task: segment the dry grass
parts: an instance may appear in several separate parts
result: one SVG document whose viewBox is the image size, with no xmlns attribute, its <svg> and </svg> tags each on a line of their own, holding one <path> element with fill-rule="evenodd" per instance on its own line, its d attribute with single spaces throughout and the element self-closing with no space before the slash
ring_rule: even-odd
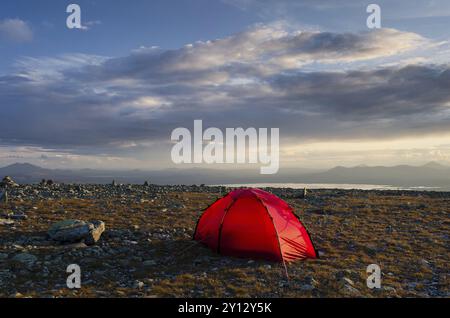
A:
<svg viewBox="0 0 450 318">
<path fill-rule="evenodd" d="M 109 199 L 72 199 L 14 202 L 2 207 L 1 211 L 21 210 L 27 213 L 29 219 L 17 222 L 15 228 L 0 226 L 0 253 L 8 253 L 8 258 L 0 262 L 0 272 L 6 270 L 14 276 L 1 285 L 0 296 L 63 297 L 262 297 L 415 297 L 437 296 L 449 297 L 449 230 L 450 198 L 404 193 L 400 195 L 373 192 L 355 193 L 349 191 L 340 196 L 328 195 L 329 192 L 314 191 L 306 200 L 286 197 L 309 231 L 317 249 L 323 254 L 321 259 L 288 264 L 289 281 L 284 275 L 281 264 L 224 257 L 215 254 L 190 239 L 202 210 L 215 200 L 219 194 L 209 193 L 170 193 L 163 199 L 150 200 L 142 203 Z M 106 221 L 107 229 L 98 246 L 76 249 L 50 244 L 43 239 L 48 228 L 53 222 L 67 219 L 98 220 Z M 83 287 L 79 290 L 70 290 L 65 287 L 66 265 L 76 263 L 82 267 Z M 382 270 L 382 290 L 372 290 L 366 287 L 366 266 L 372 263 L 380 265 Z M 38 261 L 32 269 L 25 269 L 13 264 L 11 257 L 20 252 L 28 252 L 38 257 Z M 355 291 L 346 289 L 343 277 L 353 280 Z M 180 204 L 182 208 L 170 208 L 173 202 Z M 147 260 L 155 261 L 154 265 L 142 265 Z"/>
</svg>

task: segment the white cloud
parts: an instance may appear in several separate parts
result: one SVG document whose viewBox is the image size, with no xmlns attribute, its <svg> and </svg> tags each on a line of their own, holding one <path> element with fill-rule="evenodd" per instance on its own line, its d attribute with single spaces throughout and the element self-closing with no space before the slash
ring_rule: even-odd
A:
<svg viewBox="0 0 450 318">
<path fill-rule="evenodd" d="M 200 42 L 186 46 L 178 50 L 160 56 L 166 59 L 166 71 L 178 71 L 209 70 L 234 64 L 251 63 L 252 66 L 259 66 L 260 70 L 294 69 L 311 62 L 351 62 L 391 56 L 412 50 L 429 43 L 429 41 L 417 34 L 387 28 L 368 32 L 354 33 L 338 33 L 313 31 L 293 32 L 288 32 L 280 26 L 274 25 L 270 26 L 259 26 L 229 37 L 212 41 Z M 155 57 L 153 51 L 150 56 Z"/>
<path fill-rule="evenodd" d="M 93 29 L 91 28 L 97 25 L 101 25 L 103 23 L 99 20 L 95 20 L 93 21 L 88 21 L 83 24 L 80 29 L 84 31 L 87 31 Z"/>
<path fill-rule="evenodd" d="M 98 65 L 107 59 L 106 57 L 96 55 L 80 54 L 67 54 L 56 57 L 22 57 L 15 62 L 14 66 L 19 70 L 17 74 L 22 77 L 28 79 L 37 84 L 40 84 L 54 82 L 64 79 L 64 75 L 63 72 L 73 70 L 78 70 L 89 65 Z"/>
<path fill-rule="evenodd" d="M 27 42 L 33 40 L 33 33 L 30 27 L 27 22 L 19 19 L 7 19 L 0 21 L 0 38 L 4 38 L 12 41 L 19 42 Z"/>
</svg>

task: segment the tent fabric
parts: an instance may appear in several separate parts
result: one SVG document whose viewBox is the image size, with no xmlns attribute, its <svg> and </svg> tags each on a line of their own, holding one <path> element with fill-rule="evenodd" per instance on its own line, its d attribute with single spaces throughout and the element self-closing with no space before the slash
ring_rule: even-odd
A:
<svg viewBox="0 0 450 318">
<path fill-rule="evenodd" d="M 286 202 L 271 193 L 259 189 L 247 188 L 234 190 L 215 202 L 206 209 L 198 221 L 194 235 L 194 239 L 203 243 L 216 252 L 224 255 L 247 258 L 263 259 L 282 262 L 290 262 L 296 260 L 310 258 L 319 258 L 307 231 L 303 225 Z"/>
</svg>

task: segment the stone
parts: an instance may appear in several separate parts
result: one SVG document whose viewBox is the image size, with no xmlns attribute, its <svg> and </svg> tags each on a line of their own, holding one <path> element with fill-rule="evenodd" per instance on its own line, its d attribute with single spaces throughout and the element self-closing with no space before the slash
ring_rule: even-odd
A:
<svg viewBox="0 0 450 318">
<path fill-rule="evenodd" d="M 100 238 L 102 234 L 105 230 L 105 223 L 102 221 L 92 221 L 89 226 L 90 230 L 89 235 L 85 240 L 86 245 L 92 245 L 96 243 Z"/>
<path fill-rule="evenodd" d="M 422 259 L 421 262 L 424 266 L 429 266 L 430 263 L 426 260 L 424 259 Z"/>
<path fill-rule="evenodd" d="M 153 260 L 147 260 L 142 263 L 144 267 L 149 267 L 157 265 L 157 262 Z"/>
<path fill-rule="evenodd" d="M 0 181 L 0 187 L 5 188 L 9 187 L 11 188 L 20 186 L 10 177 L 9 176 L 5 176 L 2 181 L 1 183 Z"/>
<path fill-rule="evenodd" d="M 349 294 L 356 295 L 360 293 L 360 291 L 354 287 L 348 284 L 347 283 L 344 287 L 344 293 Z"/>
<path fill-rule="evenodd" d="M 13 220 L 5 219 L 0 219 L 0 225 L 14 225 L 15 222 Z"/>
<path fill-rule="evenodd" d="M 306 199 L 307 195 L 307 189 L 305 186 L 301 192 L 298 197 L 302 199 Z"/>
<path fill-rule="evenodd" d="M 76 242 L 78 243 L 73 243 L 64 245 L 62 246 L 63 248 L 76 249 L 82 249 L 88 247 L 88 245 L 83 242 Z"/>
<path fill-rule="evenodd" d="M 11 259 L 15 262 L 17 262 L 24 265 L 29 268 L 32 267 L 37 260 L 37 257 L 31 254 L 27 253 L 21 253 L 16 255 Z"/>
<path fill-rule="evenodd" d="M 8 203 L 8 194 L 6 190 L 5 190 L 1 192 L 0 193 L 0 202 L 6 204 Z"/>
<path fill-rule="evenodd" d="M 383 289 L 384 290 L 388 292 L 391 292 L 396 293 L 396 289 L 390 286 L 384 286 Z"/>
<path fill-rule="evenodd" d="M 70 243 L 77 242 L 82 240 L 89 235 L 89 226 L 86 222 L 78 220 L 65 220 L 56 223 L 52 225 L 48 232 L 49 237 L 53 240 L 65 243 Z"/>
<path fill-rule="evenodd" d="M 1 269 L 0 272 L 0 287 L 4 286 L 5 285 L 9 282 L 15 278 L 15 276 L 10 270 L 6 269 Z"/>
<path fill-rule="evenodd" d="M 302 285 L 300 288 L 300 290 L 305 291 L 310 291 L 314 290 L 314 286 L 313 286 L 309 284 L 304 284 L 306 285 Z"/>
<path fill-rule="evenodd" d="M 52 225 L 48 232 L 49 237 L 53 240 L 62 243 L 74 243 L 84 241 L 88 245 L 93 245 L 99 240 L 101 235 L 105 229 L 105 223 L 101 221 L 86 222 L 79 220 L 65 220 L 56 223 Z"/>
<path fill-rule="evenodd" d="M 347 283 L 353 286 L 354 284 L 354 283 L 351 279 L 344 277 L 343 280 Z"/>
<path fill-rule="evenodd" d="M 136 289 L 140 289 L 144 288 L 145 285 L 144 282 L 140 281 L 135 281 L 134 286 Z"/>
<path fill-rule="evenodd" d="M 13 220 L 26 220 L 28 218 L 27 215 L 23 214 L 12 214 L 14 215 L 10 215 L 9 218 Z"/>
</svg>

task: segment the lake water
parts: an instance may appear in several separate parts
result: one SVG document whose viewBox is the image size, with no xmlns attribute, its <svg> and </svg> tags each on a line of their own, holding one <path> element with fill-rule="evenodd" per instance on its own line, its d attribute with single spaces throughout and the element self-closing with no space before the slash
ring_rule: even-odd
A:
<svg viewBox="0 0 450 318">
<path fill-rule="evenodd" d="M 365 190 L 404 190 L 427 191 L 438 191 L 442 188 L 438 187 L 426 187 L 422 186 L 414 187 L 402 187 L 387 185 L 358 184 L 338 184 L 306 183 L 250 183 L 246 184 L 222 184 L 219 186 L 231 187 L 229 188 L 241 187 L 264 188 L 283 188 L 302 189 L 306 187 L 308 189 L 343 189 L 348 190 L 352 189 Z"/>
</svg>

